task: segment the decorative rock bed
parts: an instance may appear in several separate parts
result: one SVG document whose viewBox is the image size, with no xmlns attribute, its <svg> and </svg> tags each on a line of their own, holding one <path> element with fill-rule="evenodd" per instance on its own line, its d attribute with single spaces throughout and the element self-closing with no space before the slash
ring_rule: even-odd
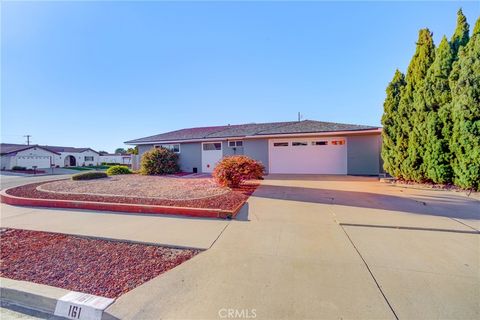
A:
<svg viewBox="0 0 480 320">
<path fill-rule="evenodd" d="M 158 246 L 92 239 L 80 237 L 46 232 L 11 229 L 3 229 L 0 233 L 2 248 L 0 255 L 0 276 L 16 280 L 28 281 L 96 295 L 111 298 L 115 298 L 192 258 L 201 251 L 190 249 L 175 249 Z"/>
<path fill-rule="evenodd" d="M 189 178 L 153 176 L 126 175 L 102 179 L 83 181 L 62 180 L 30 184 L 9 189 L 1 192 L 1 200 L 5 203 L 15 205 L 52 207 L 144 213 L 159 213 L 203 217 L 234 217 L 248 198 L 257 187 L 257 183 L 250 183 L 236 189 L 223 188 L 216 186 L 211 178 Z"/>
</svg>

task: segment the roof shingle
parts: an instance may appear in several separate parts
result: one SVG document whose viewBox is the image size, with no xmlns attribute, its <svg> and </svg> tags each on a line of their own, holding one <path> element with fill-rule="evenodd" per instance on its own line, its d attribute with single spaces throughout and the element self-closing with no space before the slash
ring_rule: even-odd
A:
<svg viewBox="0 0 480 320">
<path fill-rule="evenodd" d="M 190 128 L 177 130 L 124 142 L 130 144 L 167 141 L 190 140 L 214 138 L 223 138 L 267 135 L 274 134 L 290 134 L 324 132 L 349 131 L 370 130 L 379 128 L 379 127 L 360 125 L 325 122 L 310 120 L 305 120 L 301 121 L 264 123 L 255 123 L 236 125 Z"/>
</svg>

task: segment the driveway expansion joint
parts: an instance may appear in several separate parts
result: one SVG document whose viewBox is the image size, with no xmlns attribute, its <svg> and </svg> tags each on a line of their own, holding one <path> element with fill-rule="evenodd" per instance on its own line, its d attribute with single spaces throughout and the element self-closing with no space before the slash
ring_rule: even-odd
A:
<svg viewBox="0 0 480 320">
<path fill-rule="evenodd" d="M 338 225 L 341 229 L 347 238 L 350 243 L 353 247 L 362 261 L 374 282 L 388 306 L 391 311 L 396 319 L 398 320 L 399 318 L 396 313 L 393 307 L 388 299 L 386 295 L 383 291 L 380 285 L 364 257 L 362 255 L 347 232 L 342 224 L 338 222 L 337 218 L 336 220 L 336 215 L 332 208 L 328 208 L 328 210 L 333 219 Z"/>
<path fill-rule="evenodd" d="M 359 256 L 362 260 L 368 271 L 375 283 L 378 289 L 382 295 L 385 301 L 392 312 L 395 318 L 398 320 L 399 318 L 396 313 L 393 307 L 389 301 L 387 297 L 383 291 L 373 272 L 370 268 L 367 262 L 358 249 L 355 245 L 353 241 L 350 237 L 347 232 L 342 225 L 339 225 L 350 242 L 356 251 Z"/>
<path fill-rule="evenodd" d="M 462 233 L 471 234 L 480 234 L 480 231 L 473 229 L 472 231 L 468 230 L 457 230 L 438 228 L 411 227 L 407 226 L 382 225 L 365 224 L 345 223 L 339 223 L 340 226 L 355 227 L 378 228 L 394 229 L 403 230 L 425 231 L 442 232 Z"/>
</svg>

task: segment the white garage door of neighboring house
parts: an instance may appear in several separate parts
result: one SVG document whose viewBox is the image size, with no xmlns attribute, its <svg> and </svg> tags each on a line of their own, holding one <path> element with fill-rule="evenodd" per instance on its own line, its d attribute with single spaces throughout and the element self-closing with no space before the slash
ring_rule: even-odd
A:
<svg viewBox="0 0 480 320">
<path fill-rule="evenodd" d="M 16 159 L 16 165 L 18 166 L 25 167 L 28 169 L 34 167 L 32 166 L 37 166 L 37 168 L 49 168 L 50 166 L 50 156 L 17 156 Z"/>
<path fill-rule="evenodd" d="M 342 137 L 336 137 L 332 138 L 306 138 L 284 139 L 273 139 L 269 140 L 269 173 L 275 173 L 315 174 L 347 174 L 347 151 L 346 138 Z"/>
</svg>

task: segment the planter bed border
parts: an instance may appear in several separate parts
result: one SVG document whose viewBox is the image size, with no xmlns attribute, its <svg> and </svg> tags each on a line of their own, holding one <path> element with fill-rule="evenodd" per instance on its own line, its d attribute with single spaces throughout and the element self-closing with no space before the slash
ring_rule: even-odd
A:
<svg viewBox="0 0 480 320">
<path fill-rule="evenodd" d="M 46 199 L 20 197 L 7 194 L 8 189 L 0 191 L 0 199 L 2 203 L 21 206 L 46 207 L 57 208 L 78 209 L 102 211 L 125 212 L 140 214 L 160 214 L 207 218 L 234 218 L 246 202 L 241 203 L 235 208 L 231 210 L 208 208 L 197 208 L 189 207 L 167 206 L 123 203 L 101 202 L 74 200 Z"/>
</svg>

